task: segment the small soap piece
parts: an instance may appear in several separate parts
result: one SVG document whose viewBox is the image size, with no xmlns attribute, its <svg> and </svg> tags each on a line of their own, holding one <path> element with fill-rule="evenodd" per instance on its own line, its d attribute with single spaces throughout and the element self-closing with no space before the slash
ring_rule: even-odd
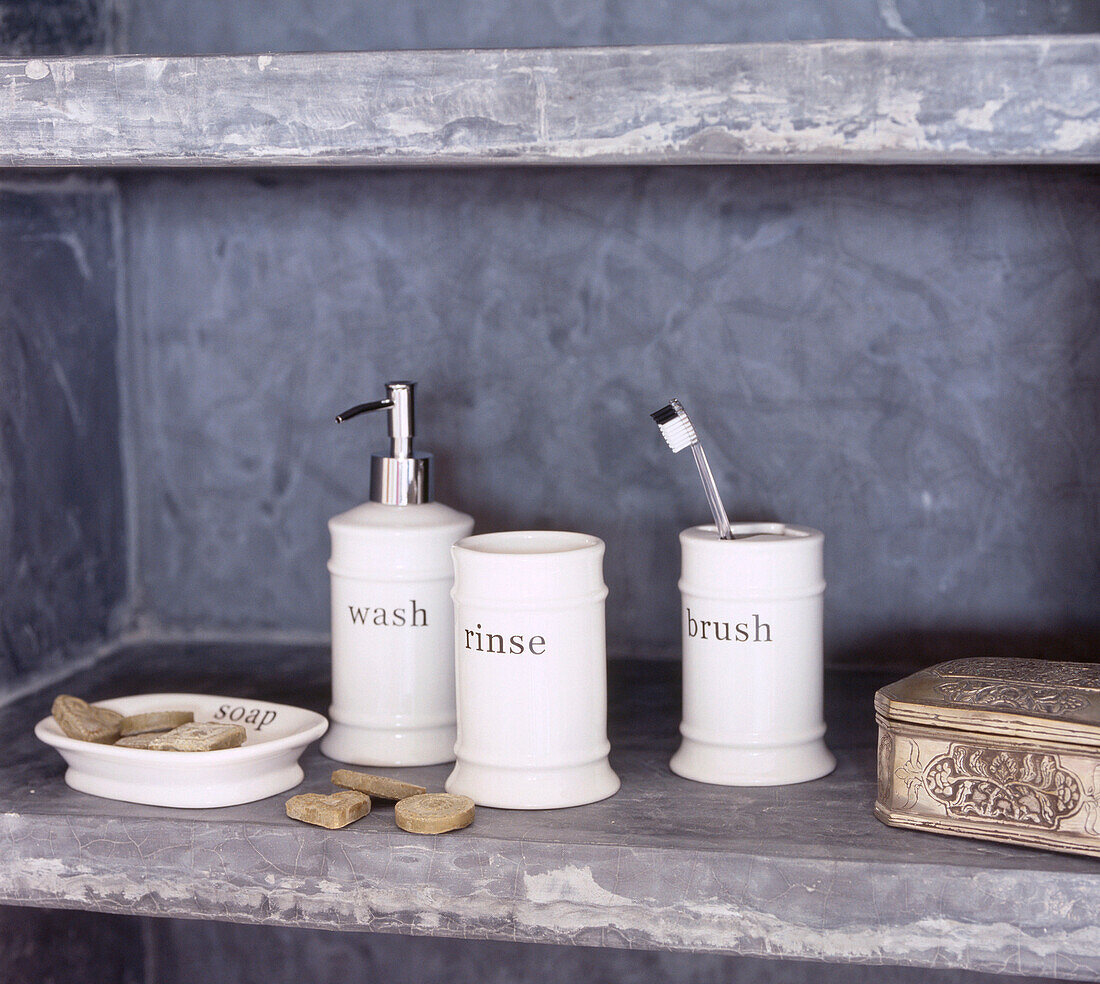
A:
<svg viewBox="0 0 1100 984">
<path fill-rule="evenodd" d="M 286 801 L 286 815 L 291 818 L 330 829 L 338 829 L 346 826 L 368 814 L 371 808 L 371 801 L 368 796 L 354 790 L 345 790 L 340 792 L 326 795 L 311 793 L 297 795 Z"/>
<path fill-rule="evenodd" d="M 121 732 L 120 728 L 123 716 L 115 711 L 90 705 L 78 697 L 63 694 L 56 698 L 52 706 L 52 715 L 63 732 L 71 738 L 79 740 L 112 745 L 120 736 Z"/>
<path fill-rule="evenodd" d="M 122 747 L 144 749 L 151 749 L 153 741 L 160 737 L 160 733 L 154 732 L 145 732 L 141 733 L 122 737 L 114 743 L 115 747 Z"/>
<path fill-rule="evenodd" d="M 207 722 L 184 724 L 168 732 L 157 734 L 149 747 L 153 750 L 162 750 L 186 752 L 198 752 L 234 748 L 243 744 L 247 734 L 243 727 L 233 724 Z"/>
<path fill-rule="evenodd" d="M 402 829 L 413 833 L 438 834 L 467 827 L 473 822 L 475 805 L 472 799 L 466 796 L 443 793 L 430 793 L 412 796 L 398 801 L 395 806 L 395 817 L 397 825 Z"/>
<path fill-rule="evenodd" d="M 358 791 L 373 798 L 397 801 L 409 797 L 426 793 L 425 787 L 389 778 L 346 769 L 339 769 L 332 773 L 331 781 L 334 785 Z"/>
<path fill-rule="evenodd" d="M 122 718 L 120 734 L 124 737 L 152 732 L 162 732 L 174 729 L 186 723 L 193 722 L 194 716 L 192 712 L 186 711 L 152 711 Z"/>
</svg>

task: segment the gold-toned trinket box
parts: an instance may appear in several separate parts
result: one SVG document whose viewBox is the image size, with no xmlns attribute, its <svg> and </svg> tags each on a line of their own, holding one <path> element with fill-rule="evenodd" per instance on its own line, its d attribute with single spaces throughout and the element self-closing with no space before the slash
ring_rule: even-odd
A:
<svg viewBox="0 0 1100 984">
<path fill-rule="evenodd" d="M 1100 857 L 1100 664 L 982 657 L 952 660 L 922 671 L 878 691 L 874 700 L 879 728 L 877 818 L 890 825 Z"/>
</svg>

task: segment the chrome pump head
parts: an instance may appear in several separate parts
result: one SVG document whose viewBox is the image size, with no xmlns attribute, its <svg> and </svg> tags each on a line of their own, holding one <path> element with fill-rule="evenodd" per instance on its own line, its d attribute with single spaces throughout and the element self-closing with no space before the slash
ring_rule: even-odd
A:
<svg viewBox="0 0 1100 984">
<path fill-rule="evenodd" d="M 391 505 L 415 505 L 432 501 L 431 454 L 413 451 L 414 425 L 414 382 L 394 381 L 386 384 L 387 395 L 384 399 L 354 406 L 336 416 L 336 422 L 341 423 L 361 414 L 377 410 L 387 410 L 390 451 L 388 455 L 376 453 L 371 455 L 370 501 Z"/>
</svg>

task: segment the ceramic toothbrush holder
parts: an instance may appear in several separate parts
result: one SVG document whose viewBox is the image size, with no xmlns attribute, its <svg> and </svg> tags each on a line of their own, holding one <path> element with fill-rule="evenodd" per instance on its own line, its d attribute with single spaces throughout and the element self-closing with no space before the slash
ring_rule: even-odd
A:
<svg viewBox="0 0 1100 984">
<path fill-rule="evenodd" d="M 682 743 L 669 765 L 674 773 L 694 781 L 733 786 L 782 785 L 812 780 L 830 773 L 837 763 L 823 741 L 823 533 L 810 528 L 776 523 L 733 524 L 734 539 L 720 540 L 714 526 L 697 526 L 680 532 L 682 559 L 683 710 L 681 727 Z"/>
<path fill-rule="evenodd" d="M 523 531 L 470 536 L 454 544 L 455 580 L 454 588 L 457 719 L 456 766 L 445 784 L 448 792 L 469 795 L 478 805 L 514 809 L 549 809 L 575 806 L 602 800 L 618 791 L 620 781 L 608 764 L 605 625 L 604 604 L 607 592 L 602 573 L 604 542 L 593 536 L 569 532 Z"/>
</svg>

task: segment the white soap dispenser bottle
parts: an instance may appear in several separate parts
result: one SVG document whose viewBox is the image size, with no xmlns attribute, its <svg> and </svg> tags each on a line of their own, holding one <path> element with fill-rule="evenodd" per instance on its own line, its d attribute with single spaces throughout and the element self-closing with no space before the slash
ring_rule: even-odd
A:
<svg viewBox="0 0 1100 984">
<path fill-rule="evenodd" d="M 473 518 L 432 500 L 431 455 L 411 449 L 414 432 L 414 382 L 389 382 L 386 399 L 355 406 L 336 417 L 338 423 L 370 410 L 388 411 L 391 453 L 371 457 L 370 500 L 329 520 L 331 538 L 332 680 L 331 726 L 320 747 L 327 757 L 354 764 L 393 767 L 430 765 L 453 761 L 456 731 L 451 544 L 472 533 Z"/>
</svg>

